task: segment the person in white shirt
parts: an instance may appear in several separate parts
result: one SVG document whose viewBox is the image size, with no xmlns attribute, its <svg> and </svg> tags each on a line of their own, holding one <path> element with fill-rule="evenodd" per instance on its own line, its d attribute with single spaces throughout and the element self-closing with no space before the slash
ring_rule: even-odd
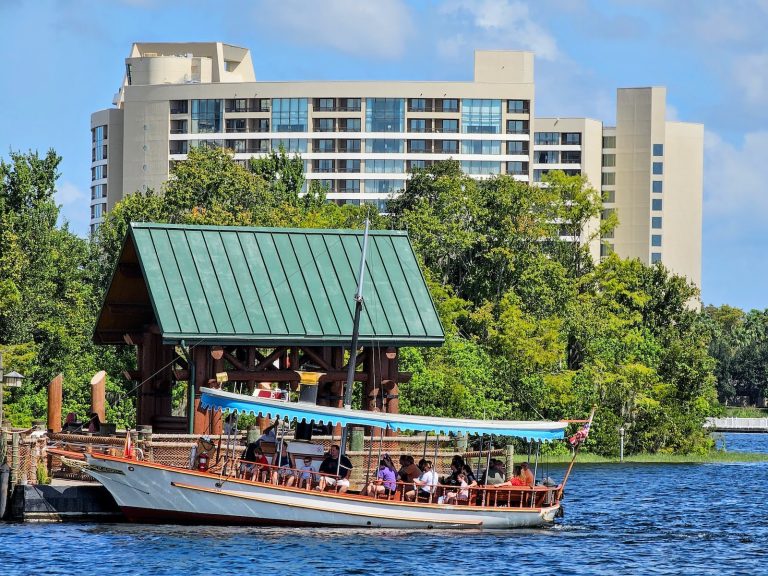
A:
<svg viewBox="0 0 768 576">
<path fill-rule="evenodd" d="M 438 483 L 438 477 L 432 466 L 432 462 L 428 460 L 421 460 L 420 465 L 422 472 L 420 477 L 414 481 L 414 488 L 405 494 L 406 501 L 414 501 L 417 499 L 430 501 Z"/>
</svg>

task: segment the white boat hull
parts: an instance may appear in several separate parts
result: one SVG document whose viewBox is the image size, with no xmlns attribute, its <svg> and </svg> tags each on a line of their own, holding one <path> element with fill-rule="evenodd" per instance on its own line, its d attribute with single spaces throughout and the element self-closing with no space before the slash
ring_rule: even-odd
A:
<svg viewBox="0 0 768 576">
<path fill-rule="evenodd" d="M 552 523 L 559 509 L 559 505 L 537 508 L 524 508 L 435 505 L 373 499 L 319 492 L 240 480 L 189 470 L 89 453 L 85 471 L 105 486 L 130 521 L 320 526 L 403 528 L 430 528 L 499 529 L 541 527 Z"/>
</svg>

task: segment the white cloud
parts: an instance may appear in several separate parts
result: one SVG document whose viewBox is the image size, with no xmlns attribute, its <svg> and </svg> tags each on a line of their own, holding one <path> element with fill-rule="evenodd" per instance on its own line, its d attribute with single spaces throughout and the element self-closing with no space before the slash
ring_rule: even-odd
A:
<svg viewBox="0 0 768 576">
<path fill-rule="evenodd" d="M 323 2 L 300 0 L 263 0 L 255 12 L 261 23 L 273 31 L 278 29 L 284 42 L 299 42 L 314 46 L 328 47 L 356 56 L 372 56 L 382 58 L 395 58 L 404 54 L 407 50 L 409 40 L 414 29 L 410 10 L 402 0 L 379 0 L 372 2 L 353 0 L 327 0 Z"/>
<path fill-rule="evenodd" d="M 519 1 L 511 0 L 483 0 L 479 1 L 463 0 L 452 0 L 443 4 L 439 10 L 440 14 L 462 17 L 469 16 L 469 22 L 462 20 L 463 27 L 470 38 L 466 40 L 464 33 L 455 35 L 451 40 L 442 39 L 438 45 L 441 53 L 445 53 L 446 41 L 462 46 L 470 43 L 476 47 L 488 45 L 499 48 L 511 47 L 535 51 L 537 57 L 547 60 L 554 60 L 560 55 L 555 38 L 532 19 L 527 5 Z M 467 25 L 472 24 L 474 29 Z"/>
<path fill-rule="evenodd" d="M 743 141 L 736 145 L 726 142 L 718 134 L 707 131 L 705 135 L 705 170 L 704 179 L 705 185 L 704 202 L 705 218 L 717 228 L 725 227 L 730 230 L 745 229 L 751 226 L 758 226 L 760 230 L 764 230 L 764 224 L 768 216 L 768 193 L 763 170 L 765 151 L 768 147 L 768 131 L 751 132 L 744 135 Z"/>
<path fill-rule="evenodd" d="M 73 183 L 66 181 L 65 180 L 57 189 L 55 193 L 55 199 L 58 204 L 65 206 L 78 203 L 82 203 L 82 207 L 84 211 L 87 209 L 87 205 L 88 195 L 82 191 Z"/>
<path fill-rule="evenodd" d="M 768 70 L 768 52 L 763 52 L 743 55 L 734 61 L 732 69 L 735 83 L 740 87 L 745 99 L 749 104 L 763 107 L 768 105 L 768 77 L 766 77 L 766 70 Z"/>
</svg>

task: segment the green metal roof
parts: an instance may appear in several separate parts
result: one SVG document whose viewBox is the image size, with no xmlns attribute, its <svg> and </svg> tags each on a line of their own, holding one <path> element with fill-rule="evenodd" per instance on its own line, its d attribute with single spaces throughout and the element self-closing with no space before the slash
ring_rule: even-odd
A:
<svg viewBox="0 0 768 576">
<path fill-rule="evenodd" d="M 132 223 L 94 334 L 95 341 L 105 343 L 123 341 L 117 334 L 141 329 L 137 324 L 155 320 L 166 342 L 245 343 L 264 346 L 285 344 L 330 345 L 348 344 L 352 334 L 353 302 L 362 247 L 362 232 L 357 230 L 331 230 L 196 226 L 144 223 Z M 440 345 L 444 339 L 444 333 L 406 233 L 397 231 L 374 231 L 370 233 L 363 295 L 365 303 L 360 329 L 360 345 Z M 139 264 L 143 283 L 128 267 Z"/>
</svg>

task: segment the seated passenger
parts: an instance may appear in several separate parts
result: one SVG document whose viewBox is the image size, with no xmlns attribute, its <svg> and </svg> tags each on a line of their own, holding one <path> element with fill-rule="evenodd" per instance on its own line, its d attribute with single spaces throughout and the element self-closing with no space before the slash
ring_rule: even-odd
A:
<svg viewBox="0 0 768 576">
<path fill-rule="evenodd" d="M 296 481 L 296 477 L 292 467 L 291 459 L 287 451 L 287 444 L 283 441 L 280 452 L 279 458 L 276 456 L 272 464 L 277 467 L 272 470 L 272 484 L 278 484 L 282 483 L 286 486 L 293 486 Z"/>
<path fill-rule="evenodd" d="M 535 483 L 534 474 L 530 471 L 528 462 L 523 462 L 521 465 L 521 473 L 523 477 L 524 475 L 525 485 L 530 487 L 534 487 Z"/>
<path fill-rule="evenodd" d="M 374 496 L 382 494 L 387 498 L 396 491 L 396 476 L 393 470 L 387 464 L 387 460 L 383 459 L 380 462 L 375 481 L 368 484 L 363 491 L 363 495 Z"/>
<path fill-rule="evenodd" d="M 497 485 L 497 487 L 516 486 L 526 486 L 526 481 L 525 476 L 522 472 L 522 465 L 515 465 L 513 469 L 513 476 L 507 481 Z"/>
<path fill-rule="evenodd" d="M 446 493 L 444 501 L 447 504 L 466 504 L 469 500 L 469 485 L 466 480 L 466 476 L 463 472 L 459 472 L 456 477 L 458 490 L 453 490 Z"/>
<path fill-rule="evenodd" d="M 505 480 L 503 468 L 503 462 L 496 459 L 491 459 L 489 469 L 483 473 L 481 480 L 481 484 L 486 485 L 497 485 L 503 483 Z"/>
<path fill-rule="evenodd" d="M 299 471 L 299 487 L 309 489 L 311 488 L 313 483 L 316 482 L 316 477 L 312 463 L 312 458 L 306 455 L 303 459 L 303 465 Z"/>
<path fill-rule="evenodd" d="M 469 465 L 465 463 L 460 467 L 460 471 L 464 473 L 466 480 L 470 487 L 477 486 L 477 480 L 474 473 Z"/>
<path fill-rule="evenodd" d="M 340 449 L 338 445 L 331 446 L 329 456 L 325 458 L 320 467 L 319 472 L 327 475 L 321 476 L 317 490 L 323 491 L 328 487 L 337 487 L 339 492 L 344 493 L 349 489 L 349 476 L 353 467 L 351 462 L 345 454 L 339 460 Z"/>
<path fill-rule="evenodd" d="M 432 467 L 432 462 L 427 460 L 422 459 L 421 464 L 422 473 L 419 478 L 413 481 L 413 489 L 404 494 L 407 501 L 415 501 L 417 498 L 421 500 L 430 500 L 436 489 L 438 482 L 438 478 L 436 473 Z"/>
<path fill-rule="evenodd" d="M 399 460 L 401 467 L 398 473 L 400 480 L 405 483 L 411 483 L 418 478 L 422 473 L 419 467 L 415 464 L 413 456 L 407 455 L 402 455 Z"/>
</svg>

